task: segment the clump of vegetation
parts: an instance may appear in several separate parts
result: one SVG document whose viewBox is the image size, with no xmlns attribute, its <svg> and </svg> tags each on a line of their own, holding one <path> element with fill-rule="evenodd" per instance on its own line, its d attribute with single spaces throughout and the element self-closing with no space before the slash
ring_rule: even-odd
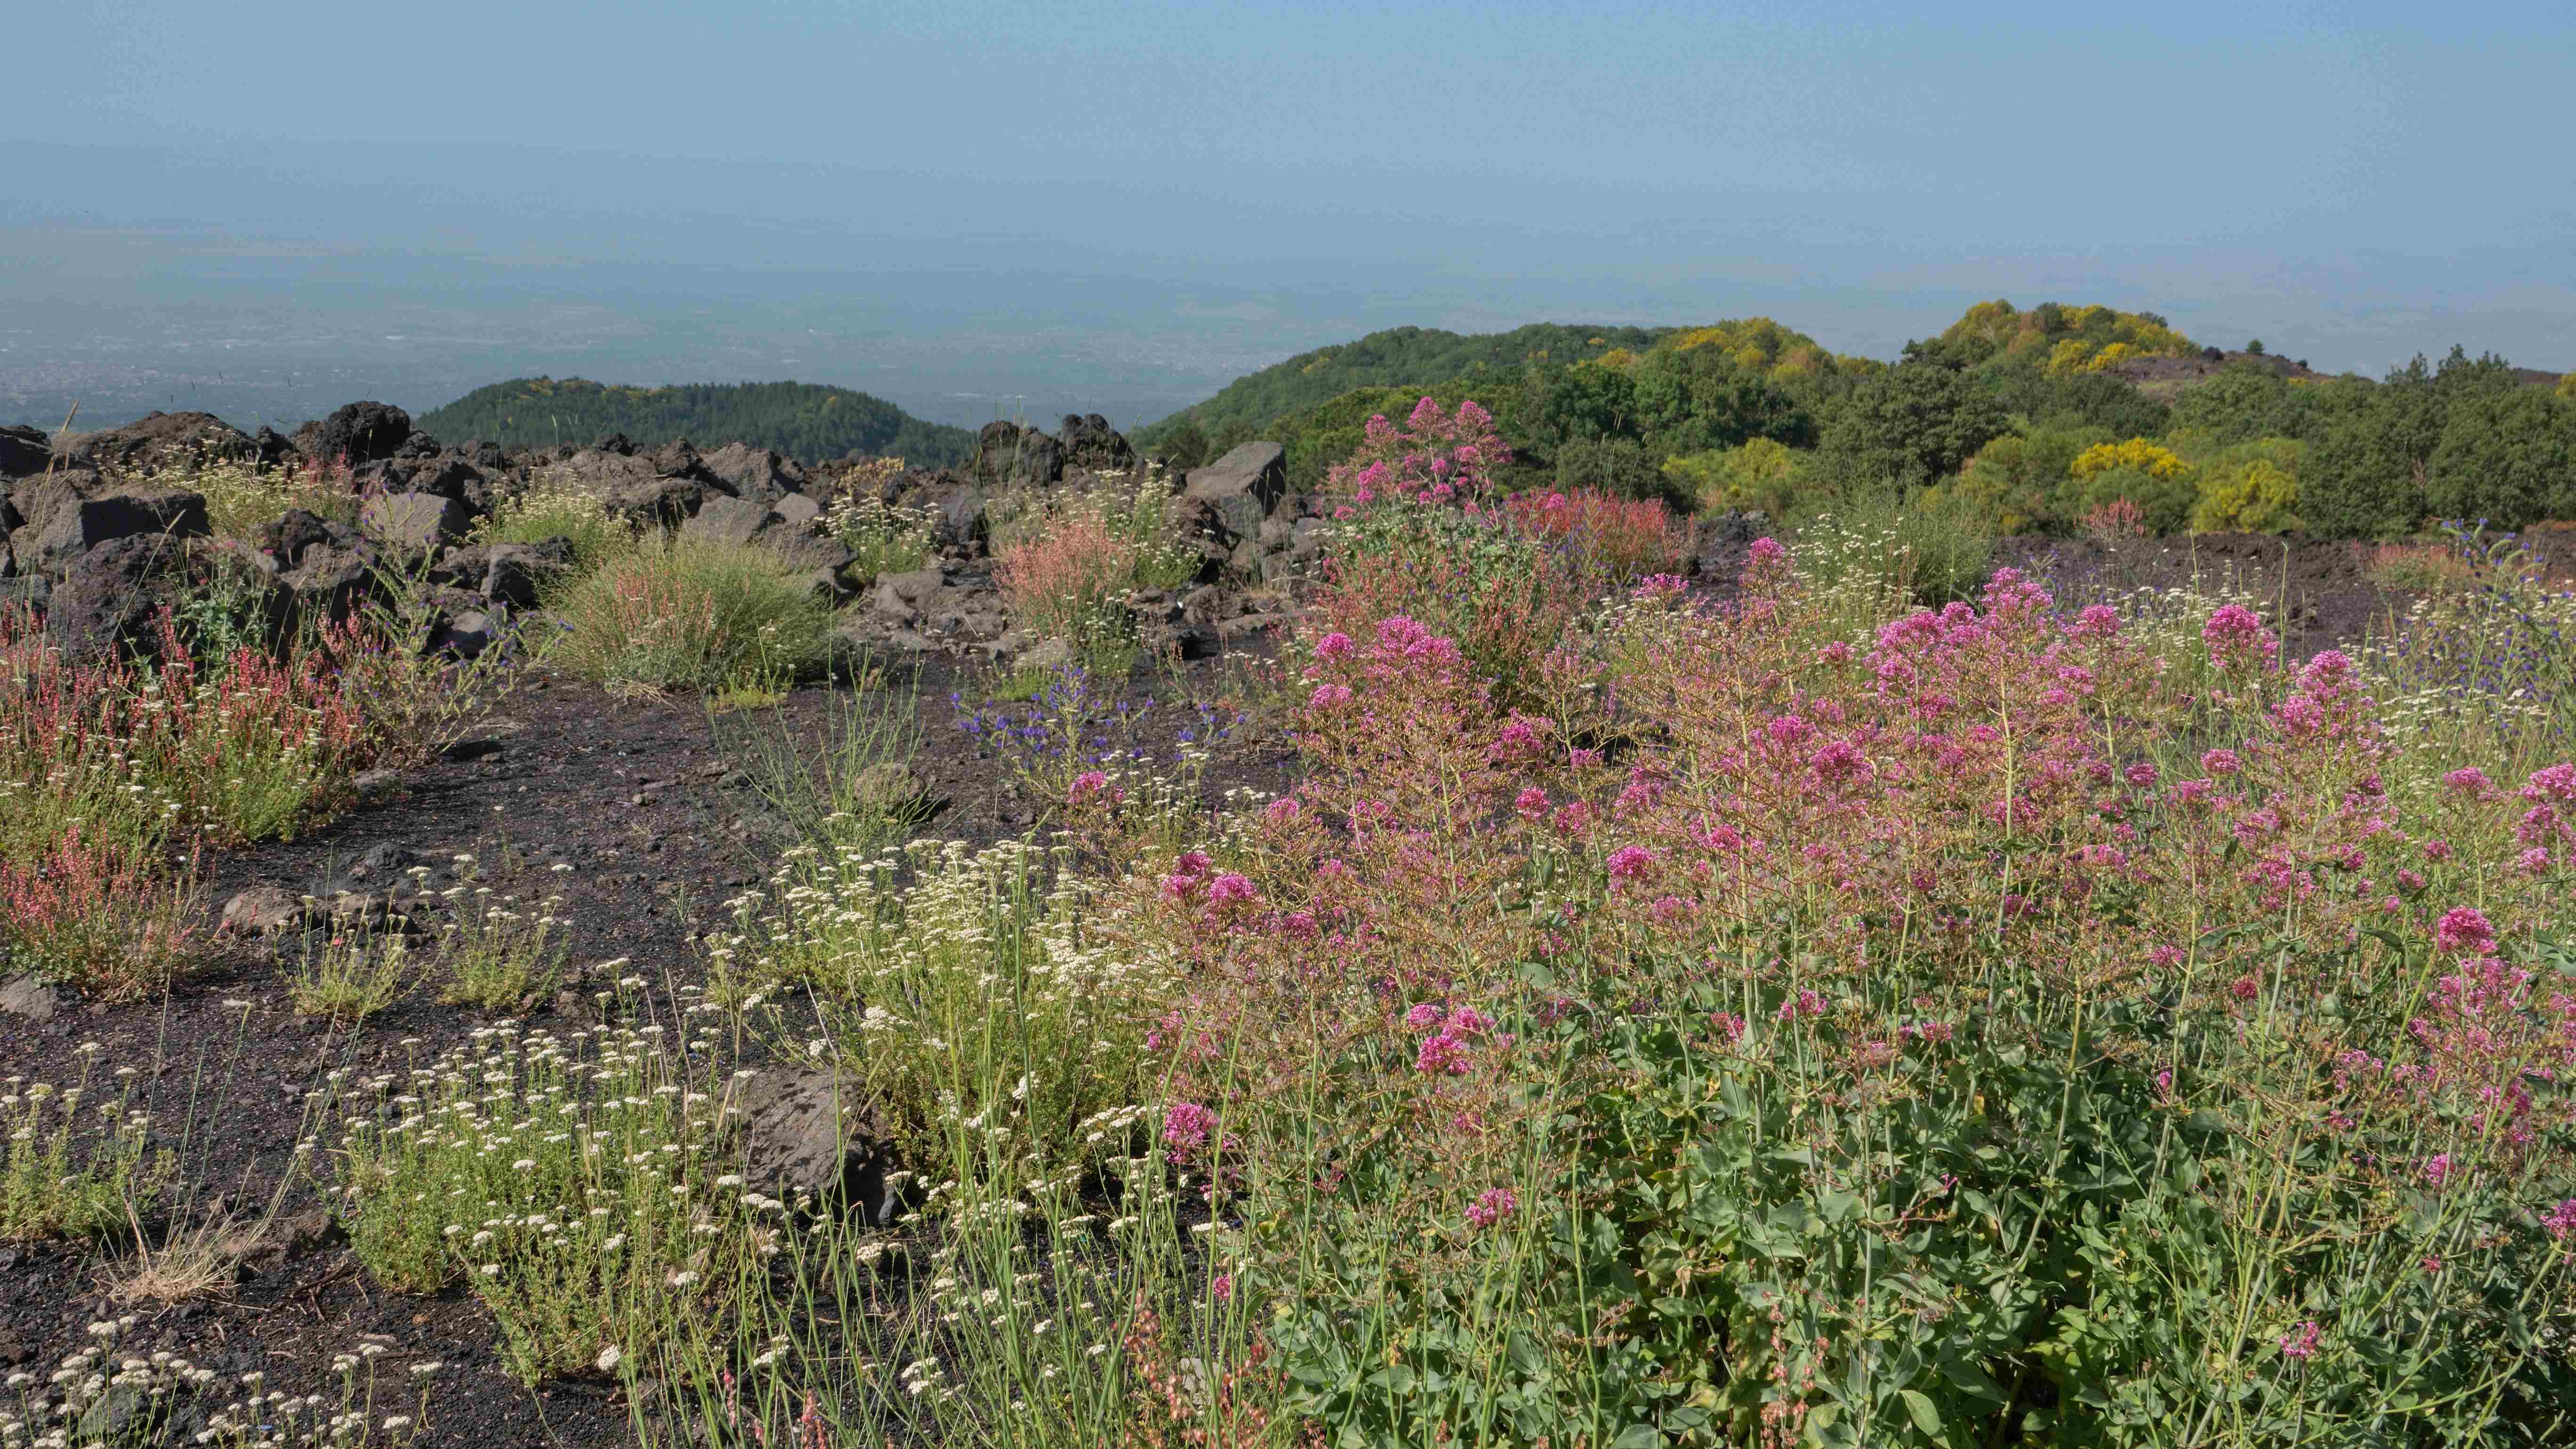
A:
<svg viewBox="0 0 2576 1449">
<path fill-rule="evenodd" d="M 774 691 L 820 670 L 827 659 L 832 631 L 832 607 L 766 548 L 667 537 L 613 557 L 565 587 L 551 604 L 561 632 L 543 646 L 547 660 L 616 691 L 649 693 L 684 687 L 713 693 L 736 688 Z"/>
<path fill-rule="evenodd" d="M 248 539 L 292 508 L 329 520 L 355 525 L 363 495 L 344 462 L 311 461 L 282 466 L 227 459 L 206 459 L 174 475 L 170 483 L 204 495 L 210 529 L 217 538 Z"/>
<path fill-rule="evenodd" d="M 303 962 L 288 980 L 289 999 L 298 1013 L 353 1026 L 390 1007 L 410 986 L 419 972 L 403 930 L 381 928 L 362 917 L 331 923 L 327 929 L 307 939 Z"/>
<path fill-rule="evenodd" d="M 603 497 L 561 469 L 538 469 L 521 491 L 501 501 L 492 514 L 477 525 L 473 539 L 480 543 L 541 544 L 558 537 L 568 541 L 575 570 L 592 570 L 636 544 L 634 526 L 612 515 Z"/>
<path fill-rule="evenodd" d="M 722 1086 L 704 1075 L 708 1043 L 665 1043 L 662 1029 L 585 1031 L 564 1039 L 506 1024 L 476 1031 L 470 1044 L 426 1065 L 368 1081 L 369 1104 L 353 1111 L 338 1156 L 354 1251 L 377 1279 L 402 1291 L 425 1292 L 460 1281 L 495 1314 L 503 1330 L 503 1361 L 522 1380 L 615 1367 L 623 1357 L 648 1353 L 683 1321 L 721 1322 L 737 1261 L 776 1250 L 786 1204 L 751 1191 L 717 1158 Z"/>
<path fill-rule="evenodd" d="M 527 907 L 515 896 L 495 897 L 491 887 L 481 884 L 468 861 L 455 884 L 439 894 L 454 914 L 442 928 L 440 951 L 451 977 L 440 999 L 493 1012 L 517 1012 L 551 996 L 564 977 L 566 945 L 560 931 L 573 923 L 556 914 L 562 904 L 561 896 L 549 896 Z M 572 866 L 559 862 L 550 869 L 557 874 L 569 873 Z"/>
<path fill-rule="evenodd" d="M 679 385 L 649 388 L 540 377 L 491 384 L 416 419 L 420 429 L 443 437 L 481 438 L 505 446 L 544 446 L 621 434 L 648 448 L 685 438 L 738 440 L 814 464 L 855 454 L 906 456 L 933 467 L 962 464 L 972 452 L 976 436 L 971 430 L 925 422 L 872 395 L 840 387 L 792 382 Z"/>
<path fill-rule="evenodd" d="M 125 1226 L 129 1212 L 148 1211 L 166 1176 L 166 1166 L 149 1149 L 149 1120 L 121 1098 L 83 1104 L 90 1096 L 86 1080 L 66 1089 L 13 1074 L 0 1083 L 0 1241 L 95 1237 Z M 84 1127 L 84 1114 L 95 1120 Z"/>
<path fill-rule="evenodd" d="M 994 577 L 1015 624 L 1049 636 L 1065 638 L 1091 667 L 1122 671 L 1133 659 L 1137 627 L 1127 602 L 1138 591 L 1172 589 L 1194 577 L 1204 563 L 1195 545 L 1181 536 L 1172 508 L 1173 495 L 1158 466 L 1148 466 L 1121 483 L 1113 480 L 1091 489 L 1050 496 L 1027 495 L 999 501 L 992 525 Z"/>
<path fill-rule="evenodd" d="M 910 508 L 884 501 L 881 492 L 887 482 L 904 471 L 905 461 L 898 457 L 855 464 L 842 478 L 823 519 L 824 530 L 848 546 L 856 556 L 848 569 L 853 578 L 864 582 L 885 574 L 909 572 L 924 567 L 934 559 L 939 515 L 935 509 Z"/>
</svg>

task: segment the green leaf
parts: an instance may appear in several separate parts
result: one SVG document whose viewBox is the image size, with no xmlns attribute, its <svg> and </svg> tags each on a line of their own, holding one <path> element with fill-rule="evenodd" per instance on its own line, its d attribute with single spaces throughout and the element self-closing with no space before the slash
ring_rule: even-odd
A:
<svg viewBox="0 0 2576 1449">
<path fill-rule="evenodd" d="M 1929 1397 L 1915 1389 L 1900 1390 L 1900 1395 L 1916 1428 L 1927 1435 L 1937 1436 L 1941 1433 L 1942 1421 L 1935 1406 Z"/>
</svg>

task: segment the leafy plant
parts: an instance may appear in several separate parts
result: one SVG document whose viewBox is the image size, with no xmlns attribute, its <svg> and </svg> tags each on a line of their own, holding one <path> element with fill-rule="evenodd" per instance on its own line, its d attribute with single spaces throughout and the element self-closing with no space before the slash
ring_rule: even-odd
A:
<svg viewBox="0 0 2576 1449">
<path fill-rule="evenodd" d="M 550 605 L 561 630 L 543 648 L 547 660 L 616 691 L 649 692 L 678 688 L 718 691 L 743 685 L 772 691 L 822 668 L 829 650 L 832 611 L 768 549 L 668 537 L 616 556 L 566 587 Z"/>
</svg>

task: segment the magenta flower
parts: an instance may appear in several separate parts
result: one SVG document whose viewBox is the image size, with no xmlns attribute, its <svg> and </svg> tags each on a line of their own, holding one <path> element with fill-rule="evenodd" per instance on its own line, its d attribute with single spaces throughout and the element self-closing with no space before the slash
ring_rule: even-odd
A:
<svg viewBox="0 0 2576 1449">
<path fill-rule="evenodd" d="M 1174 1150 L 1174 1155 L 1184 1159 L 1207 1144 L 1216 1123 L 1216 1114 L 1205 1106 L 1193 1102 L 1183 1101 L 1172 1104 L 1167 1110 L 1163 1141 Z"/>
<path fill-rule="evenodd" d="M 1425 1002 L 1414 1005 L 1406 1014 L 1405 1021 L 1408 1028 L 1417 1031 L 1428 1031 L 1439 1026 L 1446 1017 L 1446 1009 L 1437 1004 Z"/>
<path fill-rule="evenodd" d="M 2437 1189 L 2443 1187 L 2454 1166 L 2449 1153 L 2440 1153 L 2430 1158 L 2424 1164 L 2423 1173 L 2427 1185 Z"/>
<path fill-rule="evenodd" d="M 2155 785 L 2159 777 L 2158 769 L 2154 764 L 2141 762 L 2128 766 L 2123 773 L 2128 783 L 2137 788 L 2150 788 Z"/>
<path fill-rule="evenodd" d="M 1655 852 L 1644 847 L 1631 845 L 1612 852 L 1608 859 L 1608 871 L 1615 888 L 1647 879 L 1654 874 L 1660 864 L 1660 858 Z"/>
<path fill-rule="evenodd" d="M 2472 796 L 2484 796 L 2492 793 L 2494 788 L 2490 779 L 2482 770 L 2472 767 L 2453 770 L 2443 776 L 2443 784 L 2455 793 Z"/>
<path fill-rule="evenodd" d="M 1329 660 L 1340 660 L 1348 657 L 1355 652 L 1354 644 L 1347 634 L 1338 631 L 1325 634 L 1317 643 L 1316 650 L 1318 657 Z"/>
<path fill-rule="evenodd" d="M 1208 898 L 1212 909 L 1257 903 L 1260 899 L 1260 891 L 1248 878 L 1236 873 L 1228 872 L 1217 875 L 1209 885 Z"/>
<path fill-rule="evenodd" d="M 2519 793 L 2526 800 L 2551 800 L 2576 803 L 2576 763 L 2559 763 L 2534 772 Z"/>
<path fill-rule="evenodd" d="M 1786 562 L 1789 557 L 1788 550 L 1773 538 L 1765 537 L 1754 540 L 1748 550 L 1751 560 L 1758 564 L 1770 564 Z"/>
<path fill-rule="evenodd" d="M 1536 820 L 1547 812 L 1549 801 L 1546 791 L 1540 787 L 1532 786 L 1523 789 L 1515 798 L 1515 811 L 1525 819 Z"/>
<path fill-rule="evenodd" d="M 2445 952 L 2456 954 L 2482 954 L 2491 950 L 2496 943 L 2495 929 L 2483 913 L 2474 908 L 2463 906 L 2447 911 L 2437 923 L 2434 934 L 2437 946 Z"/>
<path fill-rule="evenodd" d="M 1104 772 L 1088 771 L 1075 777 L 1068 791 L 1068 804 L 1078 806 L 1103 797 L 1113 803 L 1119 798 L 1119 793 L 1112 789 Z"/>
<path fill-rule="evenodd" d="M 2280 1351 L 2287 1357 L 2304 1361 L 2314 1356 L 2321 1336 L 2321 1326 L 2314 1320 L 2308 1320 L 2292 1333 L 2282 1335 L 2279 1340 Z"/>
<path fill-rule="evenodd" d="M 2241 761 L 2235 752 L 2227 749 L 2211 749 L 2201 757 L 2201 765 L 2212 776 L 2232 776 L 2241 769 Z"/>
<path fill-rule="evenodd" d="M 1486 1188 L 1467 1208 L 1464 1215 L 1472 1225 L 1480 1229 L 1489 1228 L 1516 1212 L 1518 1205 L 1517 1194 L 1509 1187 Z"/>
<path fill-rule="evenodd" d="M 1415 1068 L 1418 1072 L 1434 1075 L 1465 1075 L 1470 1069 L 1470 1055 L 1467 1042 L 1445 1030 L 1425 1038 L 1418 1049 Z"/>
<path fill-rule="evenodd" d="M 2104 639 L 2117 637 L 2121 630 L 2122 622 L 2117 611 L 2109 606 L 2097 604 L 2083 608 L 2069 632 L 2078 637 Z"/>
<path fill-rule="evenodd" d="M 2564 1241 L 2576 1232 L 2576 1197 L 2561 1201 L 2553 1211 L 2543 1217 L 2542 1225 L 2554 1239 Z"/>
</svg>

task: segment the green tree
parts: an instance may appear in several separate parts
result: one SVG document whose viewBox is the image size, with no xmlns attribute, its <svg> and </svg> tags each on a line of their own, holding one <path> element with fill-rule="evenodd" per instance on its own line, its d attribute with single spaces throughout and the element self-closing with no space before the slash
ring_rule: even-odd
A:
<svg viewBox="0 0 2576 1449">
<path fill-rule="evenodd" d="M 1157 453 L 1169 468 L 1176 471 L 1199 467 L 1211 459 L 1209 440 L 1194 420 L 1184 418 L 1161 434 L 1157 446 Z"/>
<path fill-rule="evenodd" d="M 2436 513 L 2460 519 L 2484 519 L 2504 528 L 2518 528 L 2544 518 L 2576 516 L 2576 409 L 2538 390 L 2518 387 L 2476 387 L 2451 401 L 2425 471 L 2425 499 Z"/>
<path fill-rule="evenodd" d="M 1769 438 L 1794 447 L 1812 447 L 1816 441 L 1816 420 L 1789 391 L 1764 374 L 1744 368 L 1719 348 L 1651 351 L 1638 365 L 1635 377 L 1635 407 L 1639 431 L 1655 450 L 1669 456 L 1738 447 L 1755 438 Z"/>
<path fill-rule="evenodd" d="M 2010 431 L 2010 420 L 1994 397 L 1963 371 L 1933 363 L 1907 363 L 1862 382 L 1828 425 L 1822 440 L 1823 462 L 1845 490 L 1893 489 L 1900 494 L 1931 485 L 1952 474 L 1989 441 Z"/>
</svg>

